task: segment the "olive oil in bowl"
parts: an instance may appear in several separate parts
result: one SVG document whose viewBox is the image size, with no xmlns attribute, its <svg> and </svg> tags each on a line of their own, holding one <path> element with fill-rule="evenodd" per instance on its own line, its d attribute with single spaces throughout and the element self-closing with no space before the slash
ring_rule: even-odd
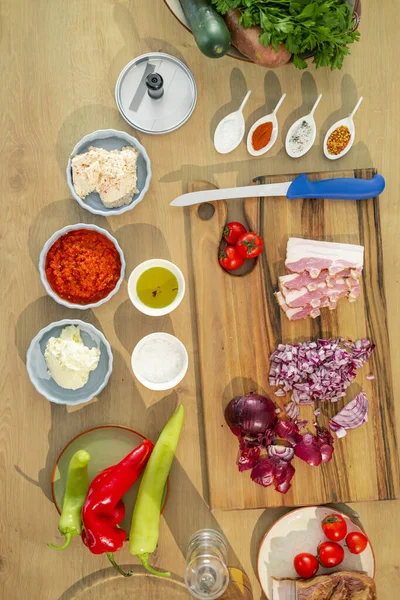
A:
<svg viewBox="0 0 400 600">
<path fill-rule="evenodd" d="M 171 305 L 178 295 L 179 286 L 177 277 L 169 270 L 163 267 L 156 266 L 148 269 L 141 274 L 137 280 L 136 289 L 137 295 L 140 301 L 146 306 L 152 309 L 161 309 Z"/>
</svg>

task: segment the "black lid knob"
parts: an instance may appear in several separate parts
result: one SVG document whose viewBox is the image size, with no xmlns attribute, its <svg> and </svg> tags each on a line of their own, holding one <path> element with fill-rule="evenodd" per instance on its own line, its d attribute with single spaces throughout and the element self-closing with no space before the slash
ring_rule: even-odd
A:
<svg viewBox="0 0 400 600">
<path fill-rule="evenodd" d="M 145 82 L 148 89 L 148 93 L 150 97 L 156 99 L 161 97 L 164 93 L 163 86 L 163 80 L 162 76 L 157 73 L 150 73 L 146 78 Z"/>
</svg>

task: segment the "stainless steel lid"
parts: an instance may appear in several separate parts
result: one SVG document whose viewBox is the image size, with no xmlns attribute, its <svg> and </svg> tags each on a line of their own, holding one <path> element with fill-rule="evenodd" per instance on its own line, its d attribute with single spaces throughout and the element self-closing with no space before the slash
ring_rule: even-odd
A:
<svg viewBox="0 0 400 600">
<path fill-rule="evenodd" d="M 164 134 L 175 130 L 182 126 L 190 117 L 195 107 L 197 98 L 197 89 L 195 81 L 191 72 L 183 62 L 173 56 L 163 53 L 154 52 L 137 57 L 128 64 L 120 74 L 116 84 L 115 96 L 118 109 L 125 120 L 133 127 L 142 132 L 152 134 Z"/>
</svg>

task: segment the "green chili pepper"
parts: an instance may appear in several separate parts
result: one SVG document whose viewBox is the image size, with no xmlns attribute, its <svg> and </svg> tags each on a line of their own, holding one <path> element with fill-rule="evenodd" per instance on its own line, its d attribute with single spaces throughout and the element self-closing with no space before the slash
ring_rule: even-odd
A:
<svg viewBox="0 0 400 600">
<path fill-rule="evenodd" d="M 62 511 L 58 526 L 60 533 L 65 536 L 65 543 L 59 547 L 48 542 L 48 546 L 57 550 L 62 550 L 68 547 L 73 537 L 80 535 L 82 528 L 82 523 L 81 514 L 88 490 L 89 485 L 88 476 L 88 469 L 87 465 L 91 458 L 88 452 L 84 450 L 78 450 L 72 457 L 69 464 L 67 479 Z"/>
<path fill-rule="evenodd" d="M 129 539 L 129 549 L 131 554 L 138 557 L 146 569 L 154 575 L 169 577 L 170 572 L 158 572 L 151 567 L 148 562 L 149 555 L 156 549 L 159 535 L 159 527 L 162 499 L 165 486 L 175 453 L 184 419 L 184 408 L 181 404 L 163 429 L 155 445 L 142 477 L 133 513 Z"/>
</svg>

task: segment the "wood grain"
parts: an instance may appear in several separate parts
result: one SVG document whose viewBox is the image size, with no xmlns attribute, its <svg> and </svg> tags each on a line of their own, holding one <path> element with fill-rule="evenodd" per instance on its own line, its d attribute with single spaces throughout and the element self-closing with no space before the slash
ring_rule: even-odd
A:
<svg viewBox="0 0 400 600">
<path fill-rule="evenodd" d="M 250 229 L 260 233 L 265 242 L 265 249 L 253 271 L 241 277 L 234 277 L 218 268 L 217 253 L 221 232 L 227 217 L 227 202 L 214 202 L 215 214 L 207 221 L 202 220 L 197 206 L 190 208 L 191 227 L 189 251 L 197 278 L 195 289 L 197 310 L 196 316 L 199 339 L 199 357 L 205 418 L 205 429 L 210 486 L 211 508 L 236 509 L 321 504 L 329 502 L 350 502 L 398 498 L 400 493 L 398 450 L 394 425 L 394 402 L 391 370 L 382 366 L 390 364 L 390 358 L 380 234 L 380 197 L 366 201 L 288 200 L 281 198 L 246 198 L 244 206 Z M 356 385 L 363 387 L 369 399 L 369 422 L 336 442 L 333 460 L 314 469 L 302 461 L 294 460 L 296 472 L 290 491 L 284 495 L 278 493 L 271 487 L 266 489 L 251 482 L 249 472 L 239 473 L 236 466 L 237 442 L 226 425 L 223 414 L 225 406 L 232 397 L 253 391 L 264 393 L 278 401 L 268 383 L 269 357 L 279 343 L 295 343 L 319 338 L 372 339 L 376 345 L 372 358 L 359 375 L 344 400 L 336 404 L 321 404 L 321 424 L 327 426 L 327 420 L 355 395 Z M 355 303 L 340 300 L 336 311 L 322 310 L 320 318 L 290 322 L 279 308 L 274 295 L 278 287 L 278 277 L 286 272 L 284 265 L 288 237 L 304 237 L 321 240 L 360 244 L 365 247 L 365 265 L 363 277 L 363 293 Z M 336 171 L 334 176 L 371 178 L 375 172 L 371 169 L 356 171 Z M 293 175 L 258 177 L 254 183 L 274 183 L 294 179 Z M 313 416 L 311 407 L 303 407 L 300 417 L 309 420 L 309 430 L 313 431 Z M 331 174 L 325 172 L 309 174 L 311 180 L 327 179 Z M 189 188 L 196 190 L 209 187 L 197 181 Z M 368 382 L 366 375 L 370 372 L 377 374 L 377 379 Z M 290 395 L 277 404 L 283 408 Z M 208 376 L 214 367 L 217 377 Z"/>
<path fill-rule="evenodd" d="M 97 600 L 140 596 L 144 600 L 177 598 L 168 587 L 116 578 L 105 557 L 90 556 L 77 540 L 66 554 L 50 551 L 45 542 L 56 540 L 58 515 L 50 499 L 50 475 L 56 455 L 67 441 L 87 428 L 106 423 L 128 425 L 154 437 L 178 401 L 185 402 L 186 421 L 171 478 L 171 495 L 162 522 L 156 565 L 173 570 L 176 580 L 183 581 L 185 545 L 195 530 L 207 526 L 220 528 L 230 541 L 230 564 L 240 564 L 249 575 L 256 600 L 260 598 L 254 558 L 264 533 L 285 509 L 209 512 L 200 378 L 195 359 L 198 349 L 193 288 L 186 254 L 188 225 L 184 211 L 169 208 L 169 202 L 187 189 L 188 180 L 207 180 L 220 187 L 244 185 L 262 173 L 274 174 L 360 168 L 374 165 L 386 178 L 387 186 L 380 205 L 382 249 L 395 400 L 399 398 L 400 286 L 400 218 L 398 152 L 398 132 L 400 125 L 400 94 L 395 59 L 398 44 L 397 3 L 392 0 L 363 3 L 360 40 L 340 72 L 310 68 L 305 73 L 286 66 L 273 72 L 229 58 L 212 61 L 197 51 L 193 38 L 158 0 L 0 0 L 1 87 L 0 138 L 1 216 L 0 229 L 1 270 L 0 399 L 0 597 L 9 600 L 81 600 L 95 586 Z M 127 274 L 142 260 L 156 256 L 172 260 L 184 271 L 189 290 L 183 304 L 167 318 L 153 320 L 137 313 L 129 303 L 125 283 L 115 298 L 96 311 L 84 313 L 65 310 L 46 297 L 38 276 L 37 263 L 42 244 L 58 228 L 75 222 L 92 222 L 115 233 L 127 257 Z M 101 329 L 113 347 L 115 366 L 110 383 L 97 400 L 72 412 L 50 404 L 33 389 L 25 371 L 25 354 L 30 341 L 39 329 L 52 321 L 67 317 L 83 318 Z M 64 177 L 69 152 L 84 135 L 101 128 L 119 128 L 138 137 L 151 157 L 153 176 L 150 192 L 139 206 L 123 216 L 105 219 L 81 210 L 71 197 Z M 133 58 L 145 52 L 161 50 L 186 61 L 198 85 L 198 103 L 186 126 L 166 136 L 147 136 L 133 131 L 121 118 L 114 103 L 114 86 L 121 69 Z M 150 393 L 134 381 L 130 366 L 130 354 L 139 337 L 161 328 L 175 334 L 185 343 L 191 359 L 189 373 L 178 389 L 167 395 Z M 375 548 L 379 600 L 393 600 L 400 586 L 400 550 L 399 501 L 353 503 Z M 253 91 L 245 110 L 246 127 L 272 110 L 283 91 L 289 94 L 279 112 L 280 135 L 272 151 L 260 160 L 249 157 L 244 143 L 228 156 L 217 155 L 211 141 L 217 121 L 238 107 L 249 88 Z M 320 145 L 330 124 L 350 113 L 361 93 L 365 99 L 356 117 L 356 141 L 350 153 L 336 164 L 325 161 Z M 303 158 L 295 162 L 286 156 L 282 144 L 290 124 L 309 111 L 319 92 L 324 95 L 316 113 L 318 133 L 314 148 Z M 136 565 L 126 548 L 119 557 L 121 565 Z M 219 376 L 211 358 L 209 378 Z M 400 418 L 396 410 L 395 423 L 399 435 Z M 375 228 L 373 219 L 365 225 Z"/>
</svg>

